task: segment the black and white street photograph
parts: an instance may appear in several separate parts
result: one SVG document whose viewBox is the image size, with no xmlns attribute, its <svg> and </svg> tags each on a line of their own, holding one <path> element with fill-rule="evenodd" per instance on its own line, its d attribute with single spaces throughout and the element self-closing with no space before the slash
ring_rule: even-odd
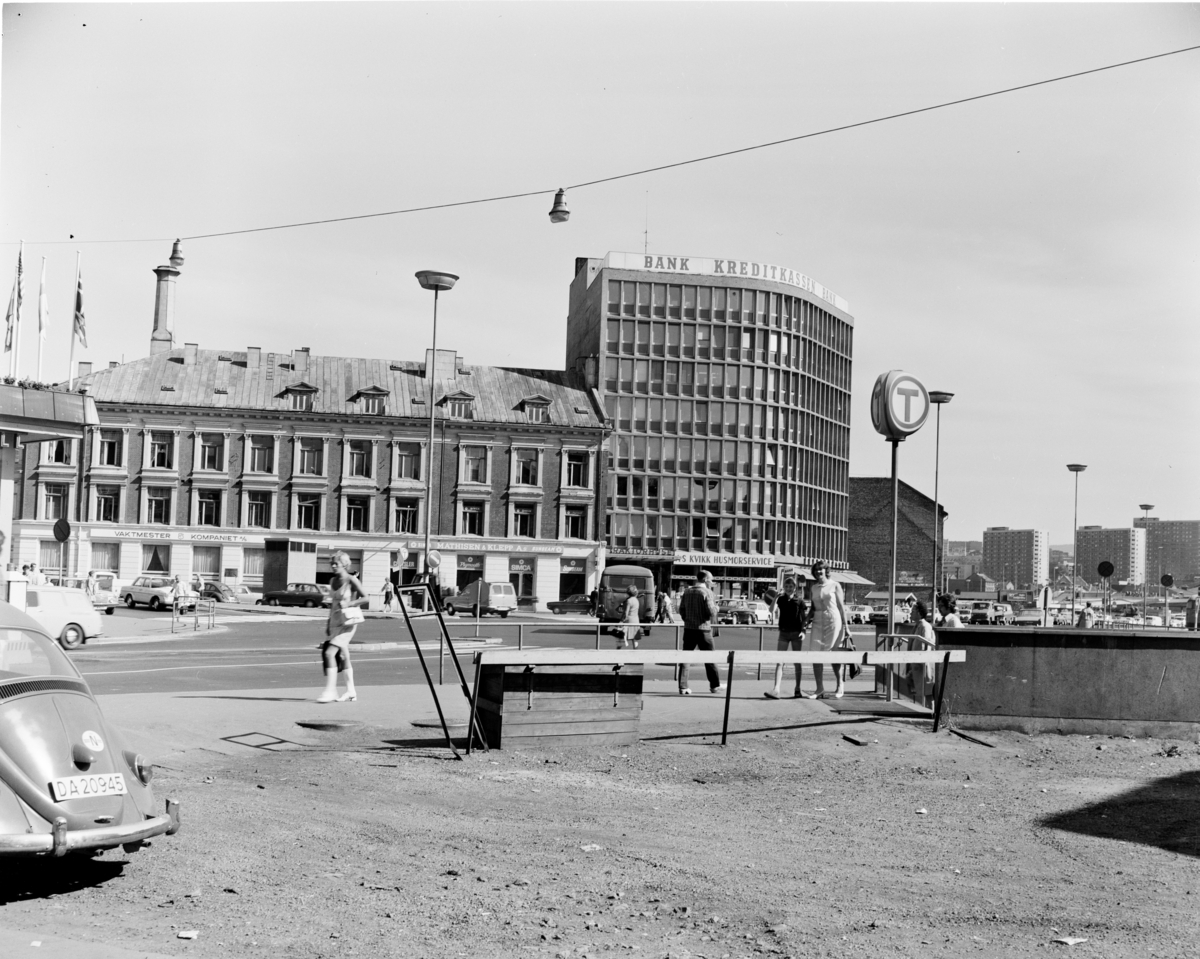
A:
<svg viewBox="0 0 1200 959">
<path fill-rule="evenodd" d="M 0 68 L 0 949 L 3 959 L 602 959 L 1196 957 L 1200 945 L 1200 6 L 1184 2 L 892 2 L 833 0 L 277 0 L 111 2 L 5 2 Z"/>
</svg>

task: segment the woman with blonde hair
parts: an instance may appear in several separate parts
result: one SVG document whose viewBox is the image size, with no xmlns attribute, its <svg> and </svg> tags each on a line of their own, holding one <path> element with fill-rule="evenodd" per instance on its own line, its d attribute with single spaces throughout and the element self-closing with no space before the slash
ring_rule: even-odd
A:
<svg viewBox="0 0 1200 959">
<path fill-rule="evenodd" d="M 361 582 L 350 571 L 348 554 L 338 550 L 330 560 L 334 573 L 331 582 L 331 604 L 326 629 L 327 638 L 321 648 L 326 681 L 325 688 L 316 702 L 353 701 L 357 698 L 349 652 L 349 644 L 353 638 L 358 624 L 365 620 L 360 607 L 369 601 Z M 347 690 L 341 696 L 337 695 L 338 675 L 345 673 Z"/>
<path fill-rule="evenodd" d="M 812 565 L 811 570 L 815 581 L 810 588 L 810 597 L 812 610 L 810 636 L 813 650 L 832 650 L 839 646 L 850 633 L 841 584 L 833 580 L 824 561 L 818 560 Z M 833 665 L 832 669 L 837 687 L 832 694 L 825 692 L 823 664 L 815 663 L 813 667 L 817 690 L 815 699 L 840 698 L 844 696 L 844 673 L 849 673 L 849 666 Z"/>
</svg>

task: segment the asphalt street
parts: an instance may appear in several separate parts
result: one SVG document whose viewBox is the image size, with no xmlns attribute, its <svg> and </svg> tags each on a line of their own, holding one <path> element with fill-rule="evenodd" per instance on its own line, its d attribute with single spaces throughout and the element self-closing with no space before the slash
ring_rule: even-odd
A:
<svg viewBox="0 0 1200 959">
<path fill-rule="evenodd" d="M 218 631 L 200 630 L 169 634 L 170 616 L 122 608 L 104 619 L 105 636 L 69 653 L 95 693 L 186 692 L 240 689 L 290 689 L 312 685 L 317 691 L 323 679 L 318 647 L 324 637 L 324 616 L 317 611 L 290 615 L 242 613 L 219 609 Z M 596 620 L 584 616 L 538 616 L 482 619 L 477 630 L 474 619 L 450 618 L 447 622 L 469 682 L 472 677 L 472 651 L 487 646 L 588 649 L 596 646 Z M 359 627 L 352 653 L 356 684 L 365 686 L 424 683 L 419 655 L 401 617 L 368 620 Z M 436 619 L 414 620 L 414 627 L 433 679 L 438 680 L 440 634 Z M 760 629 L 722 627 L 717 648 L 758 649 Z M 675 649 L 675 628 L 660 626 L 653 628 L 641 648 Z M 446 684 L 456 678 L 449 650 L 444 651 L 443 673 Z M 761 630 L 764 649 L 775 648 L 776 630 L 768 627 Z M 669 678 L 670 668 L 648 669 L 648 678 Z M 602 648 L 615 647 L 615 639 L 605 633 L 599 638 Z M 858 637 L 861 649 L 867 630 Z"/>
</svg>

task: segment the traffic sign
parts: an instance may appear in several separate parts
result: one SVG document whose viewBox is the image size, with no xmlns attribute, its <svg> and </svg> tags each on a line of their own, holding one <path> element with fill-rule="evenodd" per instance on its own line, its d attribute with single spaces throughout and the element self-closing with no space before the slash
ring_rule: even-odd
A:
<svg viewBox="0 0 1200 959">
<path fill-rule="evenodd" d="M 1098 575 L 1102 578 L 1107 578 L 1111 576 L 1115 570 L 1114 564 L 1112 562 L 1105 560 L 1100 563 L 1097 568 Z"/>
<path fill-rule="evenodd" d="M 61 543 L 67 541 L 70 535 L 71 529 L 69 521 L 64 518 L 60 518 L 55 523 L 53 529 L 53 533 L 57 541 Z"/>
<path fill-rule="evenodd" d="M 435 549 L 430 549 L 426 562 L 427 567 L 431 570 L 436 569 L 440 566 L 441 560 L 442 558 L 439 551 Z"/>
<path fill-rule="evenodd" d="M 1163 587 L 1169 588 L 1173 586 L 1174 582 L 1173 574 L 1166 573 L 1161 576 L 1160 582 Z"/>
<path fill-rule="evenodd" d="M 877 432 L 893 441 L 901 441 L 921 428 L 927 418 L 930 408 L 929 394 L 924 385 L 913 376 L 897 369 L 878 376 L 873 390 L 871 402 L 872 421 Z"/>
</svg>

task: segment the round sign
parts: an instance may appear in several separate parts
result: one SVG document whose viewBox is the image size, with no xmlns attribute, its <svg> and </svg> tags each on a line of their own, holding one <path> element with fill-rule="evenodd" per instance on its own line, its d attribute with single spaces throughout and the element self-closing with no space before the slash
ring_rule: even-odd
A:
<svg viewBox="0 0 1200 959">
<path fill-rule="evenodd" d="M 57 541 L 61 543 L 67 541 L 70 535 L 71 529 L 70 523 L 64 518 L 60 518 L 55 523 L 53 529 L 53 533 Z"/>
<path fill-rule="evenodd" d="M 878 376 L 873 390 L 871 404 L 872 421 L 877 432 L 889 439 L 899 441 L 920 429 L 928 416 L 930 408 L 929 394 L 923 384 L 914 377 L 901 371 L 895 370 Z"/>
<path fill-rule="evenodd" d="M 1166 573 L 1160 577 L 1160 582 L 1163 587 L 1172 587 L 1174 583 L 1174 579 L 1172 574 Z"/>
<path fill-rule="evenodd" d="M 402 563 L 409 558 L 409 549 L 405 546 L 401 546 L 397 552 L 398 554 L 398 558 L 401 564 Z"/>
<path fill-rule="evenodd" d="M 85 730 L 81 737 L 82 743 L 89 749 L 98 752 L 104 750 L 104 742 L 101 736 L 93 730 Z"/>
<path fill-rule="evenodd" d="M 1097 568 L 1098 575 L 1102 578 L 1107 578 L 1111 576 L 1115 570 L 1114 564 L 1107 560 L 1100 563 Z"/>
<path fill-rule="evenodd" d="M 439 551 L 431 549 L 428 554 L 426 566 L 430 569 L 437 569 L 440 565 L 442 559 Z"/>
</svg>

